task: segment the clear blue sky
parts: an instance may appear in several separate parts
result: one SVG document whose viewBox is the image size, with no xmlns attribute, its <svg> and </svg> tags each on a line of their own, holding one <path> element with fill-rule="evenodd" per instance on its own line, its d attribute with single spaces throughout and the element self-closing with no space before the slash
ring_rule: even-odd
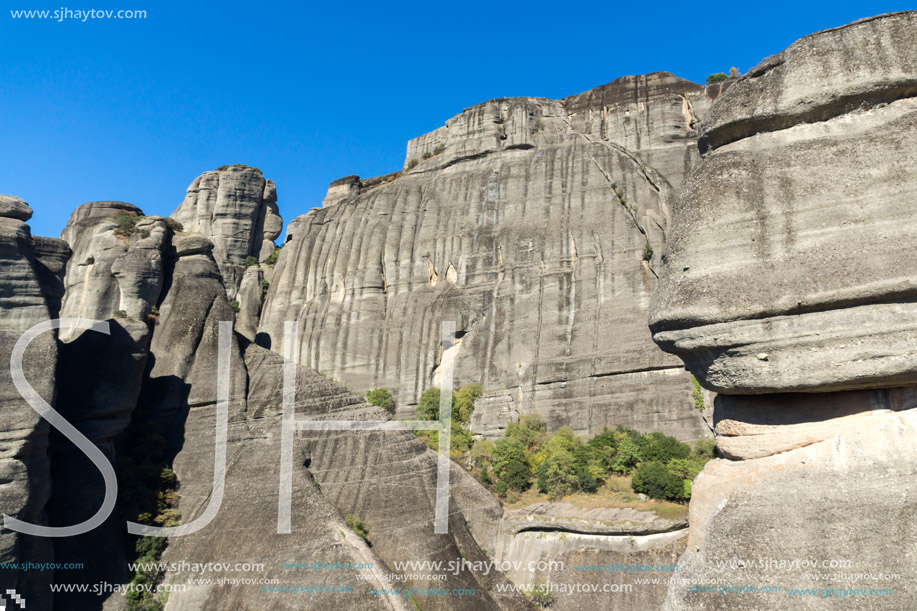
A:
<svg viewBox="0 0 917 611">
<path fill-rule="evenodd" d="M 75 205 L 107 199 L 133 202 L 149 214 L 168 214 L 179 204 L 190 181 L 203 171 L 234 162 L 257 166 L 277 182 L 281 212 L 286 222 L 320 204 L 329 181 L 348 174 L 377 175 L 401 168 L 406 140 L 437 127 L 465 107 L 499 96 L 533 95 L 559 98 L 586 90 L 624 75 L 664 70 L 695 81 L 736 65 L 742 72 L 806 34 L 871 15 L 910 8 L 905 2 L 832 2 L 754 3 L 744 8 L 723 2 L 410 2 L 208 2 L 168 0 L 69 1 L 6 0 L 0 15 L 0 193 L 18 195 L 34 207 L 33 234 L 57 236 Z M 149 15 L 144 20 L 13 20 L 9 10 L 61 8 L 144 9 Z"/>
</svg>

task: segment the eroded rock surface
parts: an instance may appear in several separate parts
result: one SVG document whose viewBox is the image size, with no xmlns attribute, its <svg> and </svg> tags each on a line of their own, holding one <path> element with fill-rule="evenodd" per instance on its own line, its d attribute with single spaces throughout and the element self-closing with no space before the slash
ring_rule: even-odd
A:
<svg viewBox="0 0 917 611">
<path fill-rule="evenodd" d="M 50 469 L 47 451 L 49 426 L 27 402 L 13 384 L 10 362 L 14 347 L 24 333 L 35 325 L 51 319 L 55 296 L 47 293 L 47 274 L 55 275 L 38 258 L 36 241 L 25 221 L 31 217 L 31 207 L 17 198 L 2 196 L 0 200 L 0 267 L 3 271 L 0 283 L 0 374 L 0 512 L 31 524 L 48 525 L 46 505 L 51 493 Z M 35 338 L 22 356 L 22 370 L 25 380 L 50 405 L 55 405 L 55 379 L 47 373 L 55 371 L 59 357 L 55 332 L 46 332 Z M 0 563 L 33 562 L 53 562 L 51 539 L 32 537 L 4 529 L 0 533 Z M 48 588 L 54 577 L 54 571 L 29 571 L 5 569 L 0 572 L 0 591 L 14 590 L 29 600 L 50 600 Z"/>
<path fill-rule="evenodd" d="M 274 249 L 274 240 L 281 234 L 282 221 L 278 211 L 276 186 L 272 180 L 265 179 L 260 170 L 241 165 L 233 165 L 220 170 L 206 172 L 194 180 L 188 188 L 185 199 L 170 216 L 182 224 L 185 232 L 201 234 L 214 244 L 214 258 L 218 265 L 230 299 L 234 299 L 242 280 L 245 260 L 251 256 L 263 262 Z"/>
<path fill-rule="evenodd" d="M 915 278 L 911 268 L 917 246 L 911 230 L 917 219 L 911 202 L 917 194 L 917 88 L 917 12 L 880 16 L 805 37 L 740 78 L 713 104 L 700 128 L 705 159 L 687 180 L 677 203 L 650 320 L 656 343 L 681 357 L 704 386 L 719 392 L 714 413 L 720 458 L 709 463 L 693 484 L 687 550 L 679 562 L 681 576 L 714 585 L 713 590 L 671 584 L 664 609 L 822 609 L 835 607 L 843 594 L 846 609 L 907 609 L 917 606 L 917 560 L 911 544 L 917 534 L 909 517 L 917 507 L 917 389 Z M 772 588 L 766 592 L 721 592 L 717 588 Z M 792 589 L 814 590 L 817 594 L 791 595 Z"/>
<path fill-rule="evenodd" d="M 704 436 L 706 428 L 690 400 L 690 380 L 679 362 L 654 349 L 644 325 L 676 186 L 697 157 L 693 126 L 698 112 L 709 104 L 704 88 L 664 73 L 622 79 L 568 99 L 506 98 L 471 107 L 436 130 L 409 142 L 404 174 L 364 180 L 352 176 L 333 183 L 323 207 L 293 221 L 263 308 L 259 332 L 276 344 L 286 320 L 299 320 L 301 330 L 300 361 L 360 390 L 381 386 L 391 387 L 404 416 L 409 416 L 420 393 L 434 382 L 439 361 L 440 324 L 445 320 L 456 320 L 458 335 L 456 381 L 481 383 L 488 392 L 472 423 L 475 430 L 494 437 L 522 413 L 539 412 L 553 428 L 569 426 L 582 435 L 620 424 L 643 430 L 661 430 L 687 440 Z"/>
</svg>

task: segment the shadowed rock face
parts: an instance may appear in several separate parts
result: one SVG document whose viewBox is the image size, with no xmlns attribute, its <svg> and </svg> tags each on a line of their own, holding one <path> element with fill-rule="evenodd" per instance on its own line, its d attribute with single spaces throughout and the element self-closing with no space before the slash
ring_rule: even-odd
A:
<svg viewBox="0 0 917 611">
<path fill-rule="evenodd" d="M 51 318 L 55 300 L 61 298 L 57 288 L 47 283 L 57 277 L 65 247 L 56 241 L 41 242 L 32 236 L 26 222 L 31 216 L 32 210 L 24 201 L 8 196 L 0 196 L 0 267 L 3 271 L 0 285 L 0 422 L 0 512 L 33 524 L 48 525 L 45 507 L 52 491 L 47 453 L 49 426 L 22 397 L 13 384 L 10 359 L 14 346 L 23 333 L 35 325 Z M 23 373 L 26 380 L 44 400 L 53 406 L 55 402 L 54 372 L 59 358 L 55 333 L 48 332 L 36 337 L 23 356 Z M 46 538 L 34 538 L 3 529 L 0 533 L 0 563 L 23 562 L 53 562 L 52 542 Z M 28 600 L 46 597 L 54 572 L 5 570 L 0 571 L 0 590 L 14 589 Z M 37 253 L 44 245 L 45 249 L 41 261 Z"/>
<path fill-rule="evenodd" d="M 679 572 L 682 577 L 712 579 L 731 585 L 778 585 L 783 593 L 721 595 L 670 585 L 665 609 L 822 609 L 824 598 L 786 596 L 788 588 L 893 588 L 893 596 L 847 598 L 849 609 L 907 609 L 917 607 L 917 564 L 910 544 L 917 536 L 911 516 L 917 507 L 917 356 L 914 350 L 917 309 L 913 263 L 917 248 L 912 229 L 917 221 L 913 203 L 917 191 L 917 13 L 898 13 L 865 20 L 805 37 L 736 81 L 713 105 L 700 128 L 706 158 L 687 180 L 676 205 L 650 321 L 656 343 L 679 356 L 706 387 L 720 392 L 715 405 L 717 444 L 722 459 L 711 461 L 695 481 L 690 508 L 690 534 Z M 762 558 L 792 561 L 847 562 L 813 572 L 898 574 L 900 581 L 814 582 L 804 569 L 778 570 L 755 563 Z"/>
<path fill-rule="evenodd" d="M 587 93 L 558 101 L 541 98 L 503 98 L 469 108 L 438 129 L 409 142 L 404 175 L 358 181 L 355 176 L 332 183 L 325 206 L 293 221 L 263 308 L 259 331 L 276 342 L 285 320 L 299 320 L 302 334 L 299 352 L 302 362 L 362 390 L 378 386 L 392 387 L 403 415 L 410 414 L 419 394 L 434 382 L 439 361 L 438 340 L 442 320 L 457 320 L 457 381 L 482 383 L 488 392 L 472 422 L 474 430 L 495 437 L 522 412 L 539 412 L 553 428 L 567 425 L 583 435 L 618 423 L 645 430 L 661 430 L 689 440 L 703 436 L 705 427 L 690 401 L 690 381 L 679 363 L 654 349 L 646 330 L 645 320 L 676 187 L 696 156 L 694 114 L 709 103 L 702 87 L 664 73 L 624 78 Z"/>
<path fill-rule="evenodd" d="M 276 187 L 273 181 L 264 178 L 260 170 L 240 165 L 234 165 L 222 170 L 206 172 L 192 182 L 183 201 L 171 216 L 182 224 L 186 232 L 199 234 L 210 239 L 214 246 L 214 257 L 218 265 L 230 298 L 234 299 L 242 280 L 244 260 L 251 255 L 263 262 L 275 248 L 273 242 L 282 232 L 282 220 L 278 212 Z"/>
</svg>

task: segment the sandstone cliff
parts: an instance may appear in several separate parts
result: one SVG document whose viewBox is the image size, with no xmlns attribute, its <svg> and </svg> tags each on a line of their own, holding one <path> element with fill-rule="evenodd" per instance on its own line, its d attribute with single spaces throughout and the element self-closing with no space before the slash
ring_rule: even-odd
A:
<svg viewBox="0 0 917 611">
<path fill-rule="evenodd" d="M 0 406 L 2 429 L 0 436 L 0 507 L 5 515 L 33 524 L 48 525 L 46 505 L 51 493 L 50 465 L 47 452 L 49 425 L 26 401 L 14 385 L 10 364 L 14 347 L 24 333 L 34 326 L 53 317 L 59 300 L 60 274 L 69 251 L 65 244 L 46 238 L 32 238 L 27 222 L 32 216 L 32 209 L 21 199 L 0 195 L 0 266 L 3 270 L 3 280 L 0 284 L 0 389 Z M 55 333 L 47 332 L 35 338 L 22 357 L 22 372 L 26 381 L 44 401 L 54 407 L 56 391 L 53 374 L 58 364 L 59 354 Z M 27 561 L 39 563 L 53 561 L 52 541 L 47 538 L 32 537 L 4 529 L 0 533 L 0 564 Z M 33 572 L 5 569 L 0 572 L 0 591 L 11 589 L 28 598 L 46 597 L 54 572 Z"/>
<path fill-rule="evenodd" d="M 917 184 L 917 12 L 883 15 L 807 36 L 738 79 L 707 112 L 699 134 L 706 157 L 688 179 L 677 203 L 651 318 L 655 341 L 664 349 L 680 356 L 704 386 L 722 393 L 715 402 L 717 445 L 723 458 L 709 463 L 696 480 L 690 508 L 691 531 L 681 564 L 683 576 L 731 586 L 777 586 L 782 592 L 727 595 L 670 586 L 666 609 L 824 609 L 839 601 L 831 596 L 788 596 L 789 588 L 893 589 L 890 594 L 850 596 L 845 609 L 907 609 L 917 607 L 917 564 L 912 548 L 917 532 L 910 517 L 917 502 L 917 389 L 917 359 L 914 352 L 915 284 L 911 268 L 917 246 L 913 236 Z M 779 570 L 760 564 L 760 559 L 833 563 L 806 570 Z M 853 577 L 821 582 L 810 574 L 897 575 L 897 580 Z"/>
<path fill-rule="evenodd" d="M 251 256 L 262 262 L 274 251 L 273 241 L 281 234 L 282 220 L 278 212 L 276 187 L 273 181 L 264 178 L 260 170 L 237 164 L 202 174 L 189 185 L 185 198 L 171 216 L 183 225 L 185 232 L 200 234 L 210 239 L 214 246 L 214 257 L 218 265 L 230 299 L 234 299 L 242 280 L 245 260 Z"/>
<path fill-rule="evenodd" d="M 661 430 L 687 440 L 704 436 L 706 428 L 690 400 L 690 380 L 679 363 L 653 347 L 645 322 L 676 188 L 696 158 L 694 123 L 709 101 L 702 87 L 661 72 L 646 76 L 626 77 L 586 93 L 561 100 L 514 98 L 494 100 L 467 109 L 436 130 L 409 142 L 404 172 L 365 181 L 353 176 L 333 182 L 323 207 L 293 221 L 263 308 L 259 330 L 265 343 L 277 341 L 285 320 L 298 320 L 303 333 L 299 350 L 301 361 L 362 391 L 380 385 L 394 389 L 402 415 L 410 415 L 419 394 L 433 383 L 439 357 L 437 340 L 442 320 L 457 321 L 457 381 L 482 383 L 488 393 L 475 414 L 473 430 L 495 436 L 521 413 L 538 412 L 555 428 L 566 425 L 583 434 L 622 424 L 644 430 Z"/>
</svg>

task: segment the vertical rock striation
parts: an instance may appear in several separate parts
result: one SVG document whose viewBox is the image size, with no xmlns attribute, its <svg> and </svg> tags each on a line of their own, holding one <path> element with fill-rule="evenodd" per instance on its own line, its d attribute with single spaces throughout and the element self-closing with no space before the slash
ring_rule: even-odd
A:
<svg viewBox="0 0 917 611">
<path fill-rule="evenodd" d="M 566 100 L 509 97 L 470 107 L 437 130 L 408 142 L 404 173 L 373 179 L 346 178 L 332 184 L 323 207 L 293 221 L 263 309 L 259 331 L 273 342 L 280 337 L 284 320 L 298 320 L 303 331 L 299 352 L 302 362 L 362 390 L 384 385 L 393 389 L 404 414 L 434 379 L 439 362 L 438 339 L 443 320 L 457 321 L 457 381 L 482 383 L 488 392 L 472 424 L 476 431 L 495 436 L 522 412 L 539 412 L 553 428 L 567 425 L 582 435 L 622 423 L 643 430 L 662 430 L 687 440 L 702 437 L 706 429 L 690 401 L 690 379 L 679 363 L 653 347 L 645 322 L 676 188 L 696 157 L 694 124 L 696 115 L 709 104 L 703 87 L 664 73 L 622 79 Z"/>
<path fill-rule="evenodd" d="M 250 256 L 262 261 L 270 255 L 274 248 L 273 242 L 282 232 L 282 220 L 278 212 L 276 187 L 273 181 L 264 178 L 260 170 L 242 165 L 233 165 L 219 170 L 206 172 L 194 180 L 188 188 L 185 198 L 171 216 L 183 225 L 184 231 L 201 235 L 211 240 L 214 246 L 213 256 L 218 265 L 230 299 L 234 299 L 242 281 L 245 261 Z"/>
</svg>

